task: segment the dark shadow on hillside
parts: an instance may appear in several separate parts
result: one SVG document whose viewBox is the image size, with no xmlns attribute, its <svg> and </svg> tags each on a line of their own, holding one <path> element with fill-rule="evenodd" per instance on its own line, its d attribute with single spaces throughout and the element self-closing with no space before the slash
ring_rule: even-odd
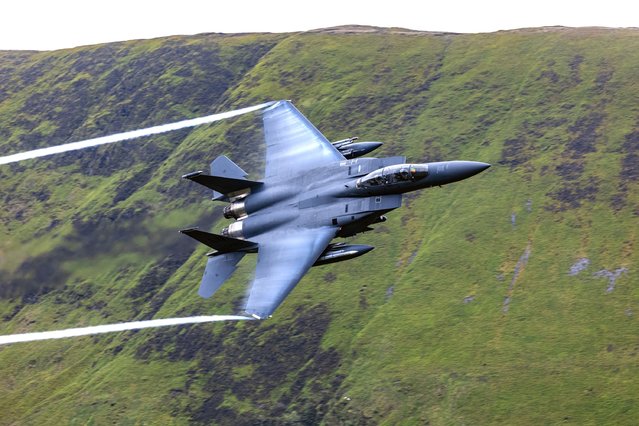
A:
<svg viewBox="0 0 639 426">
<path fill-rule="evenodd" d="M 266 424 L 287 424 L 282 419 L 291 419 L 291 424 L 315 424 L 320 423 L 344 378 L 336 373 L 341 361 L 340 355 L 333 349 L 322 350 L 321 343 L 330 323 L 330 313 L 325 305 L 317 305 L 312 307 L 299 307 L 289 323 L 276 325 L 265 322 L 259 322 L 242 324 L 228 323 L 214 333 L 205 327 L 184 327 L 180 330 L 157 330 L 136 349 L 136 357 L 141 360 L 164 359 L 174 362 L 196 360 L 197 364 L 190 372 L 183 389 L 172 389 L 172 402 L 174 415 L 179 415 L 185 404 L 192 421 L 198 424 L 243 425 Z M 229 391 L 240 401 L 251 404 L 254 409 L 250 414 L 235 411 L 223 404 Z M 196 398 L 188 394 L 194 377 L 208 377 L 202 388 L 205 394 L 203 398 Z M 276 404 L 269 403 L 273 392 L 285 388 Z M 311 392 L 302 392 L 305 388 Z"/>
<path fill-rule="evenodd" d="M 195 248 L 195 243 L 177 232 L 153 233 L 148 231 L 144 224 L 147 214 L 143 211 L 114 209 L 99 216 L 84 220 L 76 219 L 73 224 L 74 231 L 64 239 L 63 243 L 48 252 L 28 259 L 20 265 L 14 273 L 0 271 L 0 298 L 21 298 L 23 303 L 36 303 L 39 297 L 55 289 L 63 288 L 70 274 L 63 268 L 66 261 L 90 262 L 102 256 L 111 256 L 124 250 L 143 252 L 151 260 L 156 258 L 162 272 L 151 278 L 138 284 L 147 287 L 150 280 L 154 283 L 151 287 L 155 288 L 166 280 L 191 254 Z M 145 237 L 149 242 L 143 246 L 133 244 L 138 237 Z"/>
</svg>

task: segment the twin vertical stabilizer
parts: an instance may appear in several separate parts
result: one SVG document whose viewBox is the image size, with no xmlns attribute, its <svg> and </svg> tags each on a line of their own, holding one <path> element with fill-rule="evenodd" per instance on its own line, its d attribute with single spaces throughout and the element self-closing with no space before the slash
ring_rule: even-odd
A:
<svg viewBox="0 0 639 426">
<path fill-rule="evenodd" d="M 263 183 L 258 181 L 253 181 L 246 179 L 247 173 L 237 165 L 225 156 L 220 156 L 211 163 L 211 175 L 207 175 L 200 171 L 190 173 L 182 176 L 184 178 L 196 182 L 213 190 L 213 200 L 220 201 L 228 201 L 233 198 L 249 193 L 254 189 L 263 185 Z"/>
</svg>

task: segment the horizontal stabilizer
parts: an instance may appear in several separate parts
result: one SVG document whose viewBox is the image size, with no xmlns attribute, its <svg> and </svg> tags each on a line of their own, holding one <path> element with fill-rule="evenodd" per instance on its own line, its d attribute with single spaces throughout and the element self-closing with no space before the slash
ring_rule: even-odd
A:
<svg viewBox="0 0 639 426">
<path fill-rule="evenodd" d="M 236 269 L 237 263 L 244 257 L 245 253 L 239 252 L 232 252 L 213 257 L 208 259 L 204 274 L 200 286 L 198 293 L 202 298 L 210 298 L 232 274 Z"/>
<path fill-rule="evenodd" d="M 263 185 L 263 183 L 258 181 L 253 181 L 245 179 L 241 179 L 218 176 L 214 176 L 203 174 L 202 170 L 181 176 L 184 178 L 193 181 L 224 195 L 232 195 L 241 193 L 245 191 L 250 190 Z"/>
<path fill-rule="evenodd" d="M 245 240 L 242 240 L 201 231 L 195 228 L 180 230 L 180 232 L 218 251 L 219 254 L 233 252 L 256 252 L 258 247 L 257 243 Z"/>
</svg>

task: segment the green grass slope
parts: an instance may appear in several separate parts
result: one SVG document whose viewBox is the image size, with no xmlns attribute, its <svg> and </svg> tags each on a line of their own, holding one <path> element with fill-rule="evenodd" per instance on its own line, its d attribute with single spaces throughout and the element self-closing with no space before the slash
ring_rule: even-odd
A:
<svg viewBox="0 0 639 426">
<path fill-rule="evenodd" d="M 291 99 L 330 140 L 351 136 L 386 142 L 376 155 L 405 155 L 414 162 L 462 159 L 490 162 L 494 167 L 468 181 L 407 195 L 403 207 L 389 214 L 389 220 L 352 241 L 377 246 L 370 254 L 352 261 L 312 269 L 269 321 L 185 326 L 0 347 L 1 424 L 491 424 L 635 424 L 639 414 L 639 250 L 639 34 L 637 30 L 545 28 L 472 35 L 425 33 L 355 27 L 296 34 L 205 35 L 120 43 L 49 52 L 0 52 L 0 152 L 5 154 L 197 116 L 274 99 Z M 226 154 L 258 179 L 261 166 L 260 116 L 251 115 L 207 126 L 0 167 L 0 332 L 4 334 L 163 317 L 235 312 L 256 261 L 247 257 L 234 276 L 211 301 L 196 295 L 207 252 L 175 231 L 193 225 L 216 230 L 226 223 L 207 192 L 178 178 L 184 173 L 205 168 L 216 155 Z"/>
</svg>

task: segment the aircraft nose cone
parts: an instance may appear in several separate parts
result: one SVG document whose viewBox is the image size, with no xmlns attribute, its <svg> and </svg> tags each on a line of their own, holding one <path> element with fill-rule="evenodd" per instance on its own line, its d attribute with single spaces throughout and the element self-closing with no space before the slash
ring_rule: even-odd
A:
<svg viewBox="0 0 639 426">
<path fill-rule="evenodd" d="M 485 163 L 481 162 L 469 161 L 459 161 L 454 163 L 451 168 L 450 173 L 456 180 L 460 180 L 468 178 L 477 174 L 485 170 L 490 167 L 490 164 Z"/>
<path fill-rule="evenodd" d="M 437 177 L 439 185 L 455 182 L 471 177 L 485 170 L 491 166 L 490 164 L 481 162 L 471 161 L 451 161 L 449 162 L 440 163 L 442 166 L 437 167 Z"/>
<path fill-rule="evenodd" d="M 475 175 L 491 167 L 491 165 L 487 163 L 471 161 L 466 161 L 464 167 L 464 168 L 467 174 L 468 172 L 468 177 Z"/>
</svg>

